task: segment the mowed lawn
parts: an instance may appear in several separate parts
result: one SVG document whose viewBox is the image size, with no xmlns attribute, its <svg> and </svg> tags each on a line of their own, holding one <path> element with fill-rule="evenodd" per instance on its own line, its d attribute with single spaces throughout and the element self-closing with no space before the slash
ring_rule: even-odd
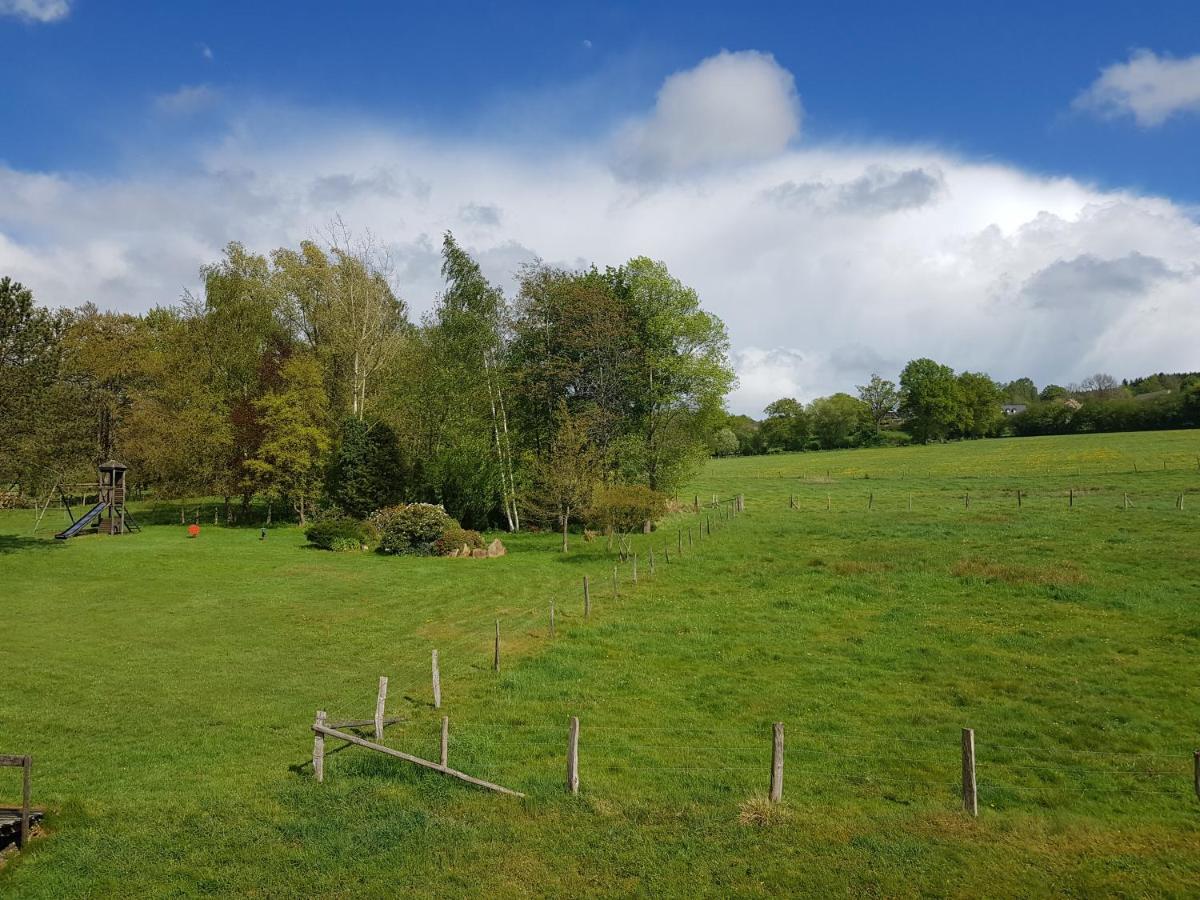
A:
<svg viewBox="0 0 1200 900">
<path fill-rule="evenodd" d="M 636 535 L 639 581 L 597 541 L 560 555 L 554 535 L 506 537 L 512 553 L 500 560 L 406 559 L 307 550 L 297 529 L 203 528 L 194 541 L 176 524 L 122 537 L 30 538 L 30 511 L 0 512 L 0 753 L 33 753 L 35 804 L 47 806 L 46 834 L 0 870 L 0 895 L 22 897 L 242 894 L 262 896 L 647 895 L 1192 895 L 1200 881 L 1200 802 L 1193 789 L 1193 750 L 1200 745 L 1200 431 L 970 442 L 943 446 L 770 456 L 711 462 L 681 499 L 746 496 L 746 513 L 728 521 L 716 510 L 676 515 L 651 536 Z M 318 708 L 334 719 L 370 718 L 379 674 L 390 676 L 388 745 L 436 759 L 441 714 L 451 716 L 450 765 L 528 794 L 524 801 L 488 793 L 357 747 L 329 754 L 323 786 L 311 778 L 312 722 Z M 960 811 L 960 728 L 976 729 L 980 817 Z M 786 726 L 785 803 L 765 811 L 773 721 Z M 563 791 L 568 718 L 581 717 L 579 796 Z M 430 652 L 442 656 L 443 710 L 431 708 Z M 20 796 L 15 770 L 0 770 L 0 802 Z M 501 674 L 491 671 L 495 621 L 503 637 Z M 591 578 L 592 617 L 582 618 L 582 576 Z M 548 610 L 555 603 L 557 636 L 549 637 Z"/>
</svg>

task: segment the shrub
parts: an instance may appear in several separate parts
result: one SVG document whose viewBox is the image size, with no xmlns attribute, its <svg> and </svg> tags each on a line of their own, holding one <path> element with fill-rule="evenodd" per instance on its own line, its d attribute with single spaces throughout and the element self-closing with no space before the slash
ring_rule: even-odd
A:
<svg viewBox="0 0 1200 900">
<path fill-rule="evenodd" d="M 379 531 L 379 550 L 385 553 L 408 555 L 429 555 L 433 553 L 435 543 L 452 527 L 459 527 L 457 522 L 440 506 L 424 503 L 414 503 L 390 507 L 379 510 L 372 514 L 370 521 Z"/>
<path fill-rule="evenodd" d="M 457 525 L 453 525 L 445 531 L 443 535 L 434 542 L 434 554 L 441 556 L 449 555 L 453 551 L 461 549 L 464 544 L 471 549 L 482 549 L 486 546 L 482 536 L 478 531 L 463 528 Z"/>
<path fill-rule="evenodd" d="M 642 485 L 606 485 L 595 492 L 592 506 L 588 512 L 588 519 L 594 525 L 613 528 L 616 532 L 629 532 L 640 529 L 645 521 L 654 522 L 663 516 L 667 509 L 667 498 L 662 494 Z"/>
<path fill-rule="evenodd" d="M 372 544 L 373 530 L 367 524 L 353 518 L 344 516 L 338 516 L 323 519 L 314 523 L 307 528 L 305 534 L 311 544 L 324 549 L 336 551 L 345 551 L 358 550 L 363 544 Z"/>
<path fill-rule="evenodd" d="M 912 443 L 911 435 L 905 432 L 897 430 L 883 430 L 878 433 L 879 439 L 879 443 L 884 446 L 906 446 Z"/>
</svg>

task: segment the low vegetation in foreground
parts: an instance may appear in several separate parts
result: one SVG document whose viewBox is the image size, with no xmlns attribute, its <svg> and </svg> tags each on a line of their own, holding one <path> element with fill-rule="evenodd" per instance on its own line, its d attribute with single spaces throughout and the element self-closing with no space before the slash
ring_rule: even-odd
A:
<svg viewBox="0 0 1200 900">
<path fill-rule="evenodd" d="M 564 555 L 557 534 L 504 535 L 509 555 L 479 566 L 436 557 L 320 552 L 294 526 L 259 529 L 150 525 L 137 535 L 57 541 L 30 534 L 31 510 L 0 512 L 0 582 L 4 587 L 4 679 L 0 689 L 0 752 L 35 754 L 35 802 L 48 808 L 45 834 L 0 870 L 0 892 L 15 897 L 229 893 L 277 896 L 517 895 L 758 895 L 772 893 L 1023 895 L 1188 895 L 1200 881 L 1200 803 L 1193 790 L 1200 569 L 1200 433 L 1175 431 L 739 458 L 713 462 L 678 498 L 703 510 L 669 515 L 654 534 L 631 537 L 640 576 L 602 541 L 575 541 Z M 525 801 L 489 794 L 358 748 L 329 754 L 322 786 L 308 770 L 315 710 L 340 718 L 371 718 L 379 674 L 391 678 L 389 745 L 436 759 L 441 715 L 450 715 L 450 764 L 528 795 Z M 960 728 L 976 729 L 980 810 L 977 820 L 960 811 Z M 773 721 L 786 724 L 783 804 L 766 802 Z M 568 717 L 581 717 L 579 796 L 564 792 Z M 431 708 L 430 650 L 440 651 L 443 709 Z M 737 518 L 704 504 L 741 494 L 747 507 Z M 491 671 L 495 621 L 502 632 L 502 671 Z M 591 617 L 582 618 L 582 578 L 591 579 Z"/>
</svg>

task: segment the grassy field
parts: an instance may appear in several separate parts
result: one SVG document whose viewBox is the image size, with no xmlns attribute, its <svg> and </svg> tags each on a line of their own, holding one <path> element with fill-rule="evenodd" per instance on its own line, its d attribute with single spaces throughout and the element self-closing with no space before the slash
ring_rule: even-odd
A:
<svg viewBox="0 0 1200 900">
<path fill-rule="evenodd" d="M 297 531 L 205 527 L 197 540 L 166 524 L 126 537 L 30 538 L 31 512 L 0 512 L 1 655 L 0 752 L 35 754 L 35 802 L 48 807 L 46 835 L 0 870 L 0 894 L 17 897 L 151 896 L 237 893 L 262 896 L 645 895 L 1193 895 L 1200 880 L 1200 803 L 1192 789 L 1192 750 L 1200 744 L 1196 661 L 1200 648 L 1200 432 L 986 441 L 933 447 L 772 456 L 712 462 L 684 498 L 746 495 L 746 513 L 728 522 L 711 510 L 676 516 L 652 536 L 636 536 L 640 582 L 619 562 L 620 597 L 611 596 L 612 559 L 599 541 L 559 555 L 553 535 L 518 535 L 502 560 L 400 559 L 310 551 Z M 489 794 L 358 748 L 330 754 L 323 786 L 310 777 L 311 723 L 318 707 L 335 719 L 371 716 L 378 675 L 391 676 L 389 745 L 436 759 L 441 713 L 451 716 L 450 764 L 528 794 L 526 801 Z M 960 728 L 976 729 L 980 816 L 971 820 L 959 809 Z M 772 721 L 786 723 L 784 804 L 765 810 Z M 581 794 L 563 792 L 568 716 L 581 717 Z M 430 649 L 442 657 L 443 711 L 430 707 Z M 502 674 L 490 671 L 494 620 L 503 632 Z M 18 794 L 16 775 L 0 769 L 0 801 Z M 592 617 L 583 620 L 580 580 L 592 578 Z M 557 637 L 547 634 L 549 603 L 556 603 Z M 712 538 L 696 536 L 705 516 L 714 521 Z"/>
</svg>

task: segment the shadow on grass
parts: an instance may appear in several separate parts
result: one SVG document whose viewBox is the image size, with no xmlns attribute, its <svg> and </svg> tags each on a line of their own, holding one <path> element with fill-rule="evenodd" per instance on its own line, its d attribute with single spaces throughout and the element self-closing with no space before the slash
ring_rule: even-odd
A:
<svg viewBox="0 0 1200 900">
<path fill-rule="evenodd" d="M 0 534 L 0 554 L 18 553 L 27 550 L 35 549 L 52 550 L 61 547 L 65 542 L 34 537 L 6 534 Z"/>
</svg>

